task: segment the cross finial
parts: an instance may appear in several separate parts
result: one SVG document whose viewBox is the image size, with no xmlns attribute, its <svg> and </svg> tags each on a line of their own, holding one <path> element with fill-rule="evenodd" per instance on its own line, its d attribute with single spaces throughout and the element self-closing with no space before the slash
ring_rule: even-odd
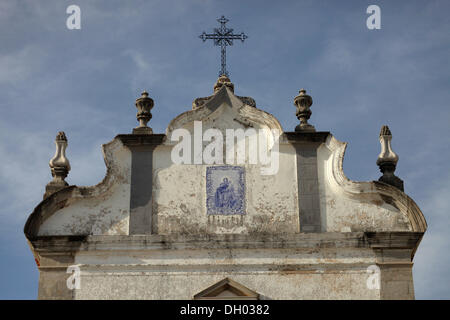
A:
<svg viewBox="0 0 450 320">
<path fill-rule="evenodd" d="M 233 34 L 233 29 L 226 27 L 226 22 L 230 21 L 223 16 L 216 20 L 221 24 L 220 28 L 214 28 L 214 34 L 208 34 L 204 32 L 199 36 L 204 42 L 208 39 L 214 39 L 214 45 L 221 47 L 221 69 L 219 73 L 219 77 L 223 75 L 229 77 L 229 74 L 226 69 L 226 46 L 230 46 L 233 45 L 233 40 L 239 40 L 243 41 L 249 37 L 243 33 L 239 34 Z"/>
<path fill-rule="evenodd" d="M 222 14 L 222 17 L 219 19 L 217 19 L 218 22 L 224 25 L 225 24 L 230 20 L 226 19 Z"/>
</svg>

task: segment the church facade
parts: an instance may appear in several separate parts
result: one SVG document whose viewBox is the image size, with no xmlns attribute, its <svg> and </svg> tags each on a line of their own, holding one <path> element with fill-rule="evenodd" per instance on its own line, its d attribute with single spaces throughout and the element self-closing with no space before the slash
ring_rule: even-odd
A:
<svg viewBox="0 0 450 320">
<path fill-rule="evenodd" d="M 192 108 L 173 119 L 164 134 L 157 134 L 147 125 L 154 102 L 145 91 L 136 101 L 139 125 L 131 134 L 120 134 L 102 147 L 107 171 L 104 180 L 92 187 L 69 185 L 64 181 L 71 167 L 65 155 L 67 138 L 62 132 L 56 137 L 56 155 L 50 162 L 53 179 L 47 186 L 43 201 L 30 214 L 24 230 L 39 269 L 39 299 L 414 299 L 412 271 L 414 254 L 427 227 L 424 216 L 413 200 L 403 192 L 403 183 L 394 173 L 398 158 L 390 145 L 392 135 L 386 126 L 380 133 L 381 152 L 377 162 L 383 174 L 379 181 L 357 182 L 349 180 L 343 172 L 343 161 L 346 145 L 328 132 L 318 132 L 308 122 L 311 112 L 312 99 L 303 89 L 294 99 L 300 124 L 292 132 L 284 131 L 274 116 L 258 108 L 252 98 L 235 95 L 233 83 L 224 75 L 216 82 L 212 96 L 195 99 Z"/>
</svg>

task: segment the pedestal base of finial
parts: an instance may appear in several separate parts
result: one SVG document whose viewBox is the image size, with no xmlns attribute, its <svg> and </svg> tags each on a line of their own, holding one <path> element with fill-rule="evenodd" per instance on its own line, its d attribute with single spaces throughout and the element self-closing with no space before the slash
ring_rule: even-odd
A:
<svg viewBox="0 0 450 320">
<path fill-rule="evenodd" d="M 309 124 L 300 124 L 296 126 L 295 129 L 296 132 L 314 132 L 316 131 L 314 126 Z"/>
<path fill-rule="evenodd" d="M 391 185 L 397 188 L 402 191 L 404 191 L 404 184 L 403 180 L 396 176 L 394 173 L 396 166 L 396 164 L 392 162 L 383 162 L 379 163 L 376 163 L 380 166 L 380 170 L 383 174 L 379 179 L 378 181 Z"/>
<path fill-rule="evenodd" d="M 133 129 L 132 133 L 135 134 L 153 134 L 153 132 L 151 128 L 149 127 L 137 127 Z"/>
<path fill-rule="evenodd" d="M 391 175 L 384 175 L 380 177 L 378 181 L 383 182 L 387 184 L 391 185 L 402 191 L 404 191 L 404 184 L 403 180 L 393 174 Z"/>
<path fill-rule="evenodd" d="M 63 181 L 51 181 L 46 185 L 45 192 L 43 197 L 44 199 L 51 195 L 52 194 L 70 185 L 67 182 Z"/>
</svg>

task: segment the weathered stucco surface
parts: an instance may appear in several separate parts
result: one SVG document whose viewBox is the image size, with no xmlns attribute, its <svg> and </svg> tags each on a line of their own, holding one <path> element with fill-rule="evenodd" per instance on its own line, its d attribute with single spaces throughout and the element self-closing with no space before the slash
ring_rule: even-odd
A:
<svg viewBox="0 0 450 320">
<path fill-rule="evenodd" d="M 299 223 L 297 199 L 297 183 L 295 177 L 291 173 L 295 171 L 295 165 L 292 147 L 288 146 L 281 147 L 280 168 L 278 175 L 262 176 L 258 165 L 245 165 L 247 187 L 246 192 L 246 207 L 247 211 L 245 215 L 222 216 L 218 215 L 206 215 L 206 165 L 178 165 L 170 164 L 170 149 L 164 145 L 155 150 L 154 165 L 153 213 L 155 224 L 155 233 L 161 234 L 180 233 L 184 234 L 209 233 L 276 233 L 283 232 L 294 233 L 299 231 Z"/>
<path fill-rule="evenodd" d="M 92 236 L 82 239 L 66 239 L 40 240 L 35 242 L 36 250 L 42 253 L 41 277 L 40 298 L 52 298 L 59 296 L 80 299 L 192 299 L 194 295 L 211 285 L 227 277 L 257 292 L 265 299 L 368 299 L 393 298 L 410 299 L 414 297 L 411 269 L 411 255 L 419 234 L 388 233 L 383 235 L 370 235 L 353 233 L 317 233 L 274 236 L 230 235 L 202 236 Z M 75 265 L 80 269 L 80 289 L 69 290 L 63 285 L 68 277 L 64 266 Z M 372 275 L 367 269 L 376 265 L 379 269 L 378 287 L 368 287 Z M 66 254 L 72 251 L 74 256 Z"/>
<path fill-rule="evenodd" d="M 354 182 L 345 177 L 342 167 L 343 160 L 346 144 L 339 141 L 330 135 L 325 143 L 318 148 L 318 165 L 320 200 L 321 210 L 324 214 L 322 216 L 322 222 L 323 230 L 330 232 L 373 231 L 413 231 L 413 226 L 409 219 L 407 212 L 403 212 L 397 207 L 391 203 L 387 203 L 383 198 L 382 194 L 378 193 L 372 182 Z"/>
<path fill-rule="evenodd" d="M 48 217 L 40 226 L 37 236 L 58 235 L 77 235 L 100 234 L 112 235 L 123 234 L 128 234 L 128 227 L 130 195 L 131 156 L 130 152 L 119 140 L 116 139 L 108 144 L 104 145 L 104 150 L 105 162 L 110 165 L 106 178 L 99 185 L 92 187 L 85 187 L 81 189 L 80 196 L 68 199 L 61 204 L 61 208 Z"/>
<path fill-rule="evenodd" d="M 137 252 L 131 258 L 126 251 L 113 257 L 107 253 L 94 256 L 81 253 L 76 256 L 75 263 L 82 265 L 82 288 L 76 292 L 76 299 L 94 299 L 97 295 L 107 299 L 118 299 L 127 291 L 127 297 L 134 299 L 192 299 L 195 294 L 224 278 L 229 277 L 251 289 L 255 290 L 266 299 L 341 299 L 345 298 L 364 299 L 379 298 L 380 290 L 368 290 L 366 286 L 368 275 L 366 270 L 368 266 L 375 263 L 376 257 L 372 250 L 338 249 L 253 249 L 250 256 L 247 249 L 179 250 L 169 253 L 165 251 Z M 105 271 L 114 274 L 113 276 L 105 275 Z"/>
<path fill-rule="evenodd" d="M 113 275 L 97 274 L 88 272 L 82 277 L 83 289 L 76 292 L 76 299 L 122 299 L 126 291 L 126 299 L 155 299 L 172 300 L 181 299 L 186 300 L 193 299 L 195 294 L 227 277 L 231 277 L 235 281 L 251 289 L 255 289 L 260 294 L 262 299 L 282 299 L 286 300 L 297 299 L 380 299 L 379 290 L 366 290 L 367 273 L 365 267 L 349 271 L 337 271 L 330 273 L 322 273 L 316 270 L 286 273 L 267 272 L 249 273 L 235 272 L 231 274 L 226 272 L 186 272 L 182 273 L 166 272 L 127 272 L 123 273 L 116 269 Z"/>
</svg>

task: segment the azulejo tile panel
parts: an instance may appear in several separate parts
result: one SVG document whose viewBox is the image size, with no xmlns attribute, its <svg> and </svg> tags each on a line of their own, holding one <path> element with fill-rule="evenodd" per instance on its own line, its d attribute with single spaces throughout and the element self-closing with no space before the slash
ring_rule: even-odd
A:
<svg viewBox="0 0 450 320">
<path fill-rule="evenodd" d="M 207 213 L 209 215 L 242 215 L 246 214 L 245 205 L 245 171 L 243 167 L 237 166 L 212 166 L 206 168 L 206 191 L 207 195 L 206 199 Z"/>
</svg>

